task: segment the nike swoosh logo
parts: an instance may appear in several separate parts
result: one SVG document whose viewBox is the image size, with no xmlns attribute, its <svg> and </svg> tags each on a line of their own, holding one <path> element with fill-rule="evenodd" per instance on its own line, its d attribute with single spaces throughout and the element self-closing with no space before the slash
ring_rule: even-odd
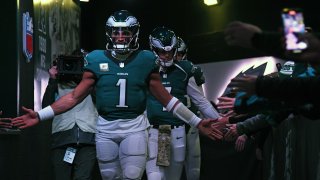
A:
<svg viewBox="0 0 320 180">
<path fill-rule="evenodd" d="M 180 139 L 184 137 L 176 137 L 176 139 Z"/>
</svg>

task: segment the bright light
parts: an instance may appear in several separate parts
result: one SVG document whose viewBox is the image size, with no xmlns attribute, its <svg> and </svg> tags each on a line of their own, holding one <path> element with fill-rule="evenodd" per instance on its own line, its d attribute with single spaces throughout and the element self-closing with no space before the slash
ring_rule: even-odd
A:
<svg viewBox="0 0 320 180">
<path fill-rule="evenodd" d="M 204 0 L 204 4 L 208 5 L 206 6 L 217 5 L 219 3 L 218 0 Z"/>
<path fill-rule="evenodd" d="M 33 0 L 33 3 L 36 4 L 40 4 L 41 2 L 41 5 L 45 5 L 50 4 L 54 1 L 52 0 Z"/>
<path fill-rule="evenodd" d="M 206 81 L 204 85 L 204 93 L 206 97 L 216 103 L 217 103 L 217 98 L 223 94 L 226 89 L 227 85 L 230 83 L 231 79 L 235 78 L 239 73 L 247 71 L 249 69 L 253 70 L 261 65 L 266 65 L 264 72 L 264 75 L 269 74 L 273 72 L 278 72 L 276 65 L 278 62 L 282 64 L 283 62 L 282 60 L 271 57 L 258 57 L 254 58 L 249 58 L 230 61 L 224 61 L 212 63 L 204 64 L 199 64 L 203 71 Z"/>
<path fill-rule="evenodd" d="M 85 2 L 89 2 L 89 0 L 81 0 L 79 1 Z"/>
<path fill-rule="evenodd" d="M 244 72 L 250 68 L 254 67 L 253 68 L 253 69 L 265 63 L 267 63 L 267 65 L 266 67 L 263 75 L 265 75 L 269 74 L 273 72 L 277 72 L 276 65 L 276 59 L 273 57 L 269 57 L 269 56 L 267 57 L 263 57 L 251 58 L 243 60 L 242 62 L 238 61 L 237 66 L 234 70 L 233 68 L 233 73 L 231 73 L 227 75 L 225 75 L 225 79 L 227 79 L 225 82 L 224 86 L 220 89 L 218 98 L 219 97 L 222 96 L 228 84 L 230 83 L 231 79 L 235 78 L 240 72 Z"/>
</svg>

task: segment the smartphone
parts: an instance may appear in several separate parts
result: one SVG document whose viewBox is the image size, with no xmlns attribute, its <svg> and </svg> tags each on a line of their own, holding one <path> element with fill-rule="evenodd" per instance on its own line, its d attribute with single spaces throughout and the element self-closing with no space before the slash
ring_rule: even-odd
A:
<svg viewBox="0 0 320 180">
<path fill-rule="evenodd" d="M 284 8 L 282 11 L 282 19 L 284 27 L 284 32 L 286 44 L 286 50 L 287 50 L 294 53 L 299 53 L 303 51 L 303 50 L 307 48 L 307 43 L 302 41 L 299 41 L 298 38 L 299 34 L 301 34 L 305 33 L 305 26 L 304 22 L 303 13 L 301 9 L 297 8 Z"/>
</svg>

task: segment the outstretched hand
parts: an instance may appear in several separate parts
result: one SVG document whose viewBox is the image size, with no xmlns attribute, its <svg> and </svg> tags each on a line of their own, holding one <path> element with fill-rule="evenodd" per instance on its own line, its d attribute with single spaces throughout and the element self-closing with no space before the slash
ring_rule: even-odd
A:
<svg viewBox="0 0 320 180">
<path fill-rule="evenodd" d="M 244 150 L 247 139 L 248 138 L 247 135 L 244 134 L 244 135 L 239 136 L 236 141 L 235 144 L 235 150 L 239 152 L 243 151 Z"/>
<path fill-rule="evenodd" d="M 213 140 L 219 140 L 223 138 L 223 133 L 217 128 L 213 126 L 210 125 L 216 120 L 210 119 L 203 119 L 198 125 L 197 127 L 201 133 Z"/>
<path fill-rule="evenodd" d="M 0 128 L 12 128 L 12 125 L 11 120 L 13 119 L 9 118 L 0 118 Z"/>
<path fill-rule="evenodd" d="M 218 109 L 231 109 L 231 111 L 234 107 L 235 102 L 235 98 L 225 97 L 223 96 L 218 98 L 219 102 L 217 104 Z"/>
<path fill-rule="evenodd" d="M 234 21 L 227 25 L 227 26 L 224 31 L 225 36 L 225 40 L 228 45 L 244 47 L 245 48 L 253 48 L 252 41 L 253 36 L 257 33 L 262 33 L 262 30 L 258 27 L 254 25 L 238 21 Z"/>
<path fill-rule="evenodd" d="M 224 137 L 225 140 L 228 141 L 232 141 L 236 139 L 239 135 L 236 127 L 236 124 L 228 124 L 226 125 L 228 128 L 228 130 Z"/>
<path fill-rule="evenodd" d="M 26 128 L 31 127 L 39 123 L 39 121 L 37 113 L 31 109 L 30 109 L 23 107 L 22 106 L 22 110 L 26 112 L 27 113 L 19 117 L 17 117 L 12 120 L 12 124 L 17 127 L 21 129 L 22 129 Z"/>
<path fill-rule="evenodd" d="M 226 124 L 229 124 L 229 117 L 231 116 L 221 116 L 221 118 L 220 118 L 216 121 L 211 124 L 212 127 L 217 129 L 224 134 L 226 133 L 227 128 Z"/>
<path fill-rule="evenodd" d="M 11 120 L 13 119 L 9 118 L 0 118 L 0 128 L 12 128 L 12 125 Z M 2 111 L 0 111 L 0 115 L 2 115 Z"/>
<path fill-rule="evenodd" d="M 246 92 L 247 95 L 251 95 L 256 93 L 256 84 L 257 76 L 251 75 L 243 75 L 245 76 L 235 78 L 231 80 L 231 83 L 227 86 L 230 87 L 231 87 L 235 89 L 235 91 L 240 92 Z"/>
</svg>

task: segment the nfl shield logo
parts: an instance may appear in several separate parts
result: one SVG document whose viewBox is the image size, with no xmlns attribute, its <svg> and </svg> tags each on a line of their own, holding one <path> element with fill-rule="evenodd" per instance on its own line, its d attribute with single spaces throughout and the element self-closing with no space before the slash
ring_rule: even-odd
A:
<svg viewBox="0 0 320 180">
<path fill-rule="evenodd" d="M 22 28 L 23 26 L 23 33 L 22 37 L 23 41 L 23 52 L 27 59 L 27 62 L 30 62 L 33 55 L 33 24 L 32 19 L 29 14 L 29 12 L 25 12 L 27 13 L 23 13 L 22 24 L 23 22 Z"/>
</svg>

